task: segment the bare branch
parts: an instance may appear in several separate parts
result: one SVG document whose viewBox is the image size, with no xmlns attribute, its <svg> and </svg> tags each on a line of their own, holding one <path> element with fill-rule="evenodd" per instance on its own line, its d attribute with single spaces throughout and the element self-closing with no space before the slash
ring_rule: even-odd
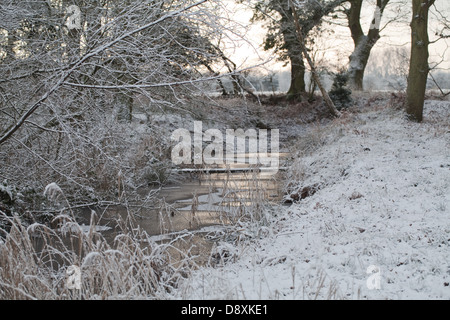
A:
<svg viewBox="0 0 450 320">
<path fill-rule="evenodd" d="M 24 124 L 25 120 L 33 114 L 49 96 L 59 89 L 62 84 L 67 80 L 72 73 L 91 58 L 96 56 L 110 48 L 121 41 L 138 33 L 155 26 L 166 20 L 174 18 L 181 14 L 208 1 L 209 0 L 202 0 L 175 11 L 168 13 L 156 20 L 127 32 L 111 41 L 96 48 L 82 56 L 71 68 L 63 73 L 55 84 L 23 114 L 13 127 L 0 138 L 0 145 L 6 141 Z"/>
</svg>

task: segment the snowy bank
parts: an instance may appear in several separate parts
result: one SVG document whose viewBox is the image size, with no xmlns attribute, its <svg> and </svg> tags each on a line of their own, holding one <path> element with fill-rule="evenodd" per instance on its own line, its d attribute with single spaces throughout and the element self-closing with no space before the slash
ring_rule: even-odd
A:
<svg viewBox="0 0 450 320">
<path fill-rule="evenodd" d="M 173 293 L 173 298 L 184 299 L 450 299 L 450 102 L 427 101 L 424 122 L 419 124 L 405 120 L 402 112 L 388 108 L 351 114 L 317 129 L 314 147 L 300 149 L 290 171 L 292 191 L 315 185 L 317 192 L 287 207 L 280 205 L 264 237 L 231 248 L 226 244 L 233 258 L 219 266 L 200 268 Z"/>
</svg>

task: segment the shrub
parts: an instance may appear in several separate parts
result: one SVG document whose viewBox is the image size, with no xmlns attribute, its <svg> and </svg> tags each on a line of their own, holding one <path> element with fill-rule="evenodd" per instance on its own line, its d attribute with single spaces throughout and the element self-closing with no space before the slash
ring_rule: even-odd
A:
<svg viewBox="0 0 450 320">
<path fill-rule="evenodd" d="M 351 95 L 352 91 L 346 87 L 349 77 L 347 73 L 343 71 L 338 72 L 340 73 L 335 74 L 331 90 L 330 90 L 329 94 L 337 109 L 339 110 L 350 107 L 353 102 Z"/>
</svg>

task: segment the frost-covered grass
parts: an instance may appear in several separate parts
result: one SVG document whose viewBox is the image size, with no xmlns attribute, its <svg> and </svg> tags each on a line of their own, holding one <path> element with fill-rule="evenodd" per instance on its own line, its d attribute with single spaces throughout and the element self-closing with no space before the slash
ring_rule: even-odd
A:
<svg viewBox="0 0 450 320">
<path fill-rule="evenodd" d="M 401 111 L 383 106 L 381 99 L 378 107 L 356 109 L 333 121 L 299 125 L 287 122 L 289 130 L 283 134 L 296 144 L 291 146 L 293 159 L 286 179 L 286 191 L 293 196 L 313 187 L 316 192 L 288 206 L 270 207 L 258 206 L 259 188 L 252 189 L 253 207 L 245 208 L 245 214 L 233 216 L 235 224 L 224 236 L 215 238 L 216 243 L 205 266 L 196 265 L 194 248 L 181 249 L 174 242 L 189 237 L 189 233 L 157 243 L 136 225 L 136 221 L 121 221 L 122 230 L 113 242 L 106 240 L 93 219 L 90 227 L 80 226 L 71 215 L 70 206 L 46 224 L 26 224 L 17 217 L 12 217 L 0 212 L 0 220 L 10 232 L 0 232 L 0 299 L 249 299 L 450 299 L 450 102 L 427 100 L 424 124 L 408 122 Z M 69 289 L 67 270 L 74 265 L 81 268 L 81 290 Z M 60 198 L 64 188 L 49 184 L 45 196 Z M 374 275 L 379 279 L 379 289 L 370 289 L 367 285 Z M 1 192 L 9 194 L 4 186 Z"/>
<path fill-rule="evenodd" d="M 403 112 L 389 108 L 359 110 L 323 126 L 317 126 L 304 137 L 310 141 L 299 141 L 298 151 L 289 174 L 288 186 L 291 193 L 309 186 L 317 186 L 317 192 L 287 207 L 279 207 L 264 235 L 249 242 L 229 249 L 235 258 L 219 266 L 198 269 L 171 297 L 182 299 L 450 299 L 450 103 L 443 101 L 427 101 L 425 108 L 425 121 L 420 124 L 405 120 Z"/>
<path fill-rule="evenodd" d="M 253 175 L 248 180 L 248 190 L 240 191 L 240 197 L 234 185 L 227 182 L 221 192 L 222 196 L 233 200 L 236 205 L 222 203 L 217 209 L 223 220 L 232 225 L 209 227 L 189 231 L 185 230 L 151 237 L 139 224 L 132 212 L 128 212 L 124 221 L 121 214 L 115 219 L 117 226 L 112 236 L 102 232 L 112 230 L 109 226 L 95 224 L 99 219 L 95 211 L 91 211 L 91 219 L 89 225 L 79 224 L 77 216 L 59 185 L 53 182 L 45 187 L 44 194 L 50 202 L 57 203 L 63 199 L 67 206 L 44 223 L 30 223 L 21 219 L 20 215 L 6 214 L 0 210 L 0 299 L 43 299 L 47 300 L 66 299 L 165 299 L 171 296 L 171 292 L 176 289 L 181 279 L 186 277 L 201 264 L 215 265 L 235 258 L 234 251 L 241 239 L 262 232 L 268 216 L 264 209 L 262 189 L 257 178 Z M 214 239 L 232 239 L 233 245 L 211 247 Z M 193 197 L 198 203 L 190 205 L 193 220 L 197 211 L 202 209 L 199 197 Z M 78 267 L 80 288 L 74 288 L 71 276 Z M 207 235 L 197 236 L 201 233 Z"/>
<path fill-rule="evenodd" d="M 0 300 L 33 299 L 55 300 L 64 299 L 157 299 L 164 298 L 181 277 L 185 277 L 189 270 L 188 265 L 192 265 L 193 261 L 188 252 L 182 252 L 173 245 L 173 241 L 168 241 L 164 244 L 158 244 L 143 231 L 129 221 L 120 221 L 123 228 L 112 242 L 105 239 L 92 220 L 89 228 L 80 226 L 74 219 L 67 215 L 61 214 L 54 218 L 51 226 L 35 223 L 26 227 L 18 217 L 13 218 L 3 215 L 2 220 L 8 222 L 9 233 L 0 232 Z M 74 287 L 69 272 L 74 266 L 80 270 L 79 287 Z M 176 263 L 171 261 L 174 251 L 178 252 Z"/>
</svg>

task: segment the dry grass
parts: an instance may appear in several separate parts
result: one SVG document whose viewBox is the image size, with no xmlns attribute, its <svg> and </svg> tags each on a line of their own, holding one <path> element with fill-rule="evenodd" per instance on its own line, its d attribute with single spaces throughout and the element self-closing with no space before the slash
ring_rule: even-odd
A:
<svg viewBox="0 0 450 320">
<path fill-rule="evenodd" d="M 107 239 L 97 229 L 96 222 L 98 218 L 93 211 L 89 227 L 82 226 L 78 223 L 70 206 L 61 189 L 57 187 L 50 195 L 64 198 L 69 205 L 51 218 L 47 223 L 28 223 L 19 217 L 0 211 L 0 217 L 3 227 L 0 231 L 0 299 L 7 300 L 25 299 L 40 300 L 81 299 L 160 299 L 168 297 L 172 289 L 176 287 L 180 279 L 185 277 L 200 264 L 214 264 L 215 258 L 210 252 L 212 244 L 206 244 L 201 249 L 195 232 L 186 232 L 157 243 L 145 232 L 133 218 L 133 214 L 119 215 L 116 222 L 120 230 L 113 239 Z M 245 175 L 246 184 L 244 190 L 241 185 L 235 185 L 231 178 L 224 182 L 222 210 L 216 213 L 224 224 L 236 226 L 233 237 L 226 233 L 221 239 L 233 244 L 244 237 L 257 235 L 262 226 L 268 223 L 265 207 L 267 196 L 256 172 L 250 172 Z M 81 289 L 71 289 L 68 285 L 68 271 L 73 266 L 77 266 L 81 272 Z M 171 229 L 170 213 L 174 209 L 167 204 L 160 209 L 165 212 L 160 231 L 164 233 Z M 199 199 L 194 195 L 190 218 L 194 224 Z"/>
<path fill-rule="evenodd" d="M 10 230 L 1 235 L 0 246 L 0 300 L 21 299 L 44 299 L 48 300 L 69 299 L 156 299 L 165 296 L 187 272 L 186 264 L 179 263 L 177 269 L 171 264 L 168 249 L 175 250 L 171 242 L 164 244 L 155 244 L 145 232 L 136 227 L 130 228 L 131 221 L 121 221 L 123 232 L 116 236 L 113 243 L 109 243 L 96 229 L 94 223 L 85 231 L 74 219 L 66 215 L 56 216 L 53 221 L 54 229 L 42 224 L 33 224 L 27 227 L 16 217 L 11 218 L 2 213 L 3 218 L 8 222 Z M 81 271 L 81 289 L 70 289 L 67 284 L 67 271 L 70 266 L 78 266 Z M 180 253 L 187 260 L 191 260 L 186 253 Z"/>
<path fill-rule="evenodd" d="M 126 221 L 118 221 L 122 231 L 110 242 L 97 230 L 93 219 L 88 230 L 83 229 L 67 210 L 52 218 L 49 224 L 34 223 L 28 226 L 19 217 L 13 217 L 0 210 L 0 218 L 8 227 L 8 232 L 0 230 L 0 299 L 158 299 L 167 297 L 180 279 L 187 276 L 196 265 L 192 255 L 196 255 L 188 241 L 183 249 L 178 238 L 157 245 L 145 231 L 141 230 L 129 214 Z M 96 136 L 110 138 L 87 143 L 86 149 L 78 149 L 80 154 L 74 154 L 77 172 L 92 172 L 92 177 L 88 175 L 85 179 L 93 182 L 94 186 L 100 189 L 117 189 L 117 196 L 121 197 L 128 177 L 145 177 L 146 182 L 154 179 L 146 173 L 136 172 L 130 173 L 131 169 L 121 171 L 121 164 L 112 157 L 128 145 L 124 142 L 118 129 L 115 134 L 105 133 Z M 246 192 L 237 191 L 240 187 L 234 186 L 231 180 L 226 182 L 223 197 L 231 201 L 223 204 L 223 210 L 218 213 L 225 222 L 238 226 L 246 231 L 235 234 L 256 236 L 270 223 L 266 208 L 266 200 L 265 189 L 255 172 L 250 172 L 246 178 L 248 184 Z M 251 121 L 259 118 L 270 125 L 269 116 L 275 110 L 284 117 L 288 118 L 305 111 L 306 105 L 294 104 L 278 105 L 276 101 L 272 106 L 265 105 L 263 112 L 257 102 L 246 108 L 252 114 Z M 148 136 L 144 136 L 142 146 L 138 143 L 123 152 L 127 155 L 135 154 L 132 167 L 144 168 L 151 156 L 144 152 L 156 143 Z M 336 138 L 336 132 L 324 132 L 318 124 L 306 141 L 310 151 L 326 143 L 330 137 Z M 67 270 L 72 266 L 78 266 L 81 271 L 81 290 L 71 289 L 67 286 Z M 162 232 L 170 228 L 171 207 L 164 208 L 167 226 L 161 226 Z M 240 128 L 248 123 L 242 123 L 242 112 L 231 113 L 234 121 Z M 227 259 L 229 252 L 217 251 L 222 262 Z M 195 222 L 195 202 L 190 218 Z M 99 148 L 96 143 L 106 143 Z M 135 185 L 142 181 L 132 181 Z M 108 148 L 115 149 L 108 153 Z M 239 239 L 233 238 L 230 243 Z M 300 117 L 297 121 L 304 122 Z"/>
</svg>

